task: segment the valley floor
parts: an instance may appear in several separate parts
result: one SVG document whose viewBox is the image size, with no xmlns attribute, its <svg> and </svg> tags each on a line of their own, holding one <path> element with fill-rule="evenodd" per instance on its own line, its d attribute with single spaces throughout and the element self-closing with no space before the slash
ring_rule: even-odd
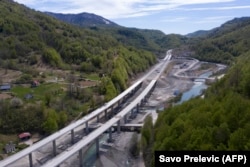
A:
<svg viewBox="0 0 250 167">
<path fill-rule="evenodd" d="M 177 96 L 174 95 L 174 91 L 177 90 L 182 93 L 190 89 L 194 85 L 193 81 L 189 80 L 180 79 L 173 76 L 174 74 L 178 72 L 180 64 L 173 63 L 173 68 L 169 71 L 163 74 L 158 81 L 156 86 L 146 105 L 147 110 L 141 110 L 136 119 L 132 120 L 131 123 L 136 123 L 140 122 L 144 119 L 145 115 L 150 114 L 152 115 L 153 121 L 156 121 L 157 117 L 156 109 L 157 110 L 167 107 L 169 105 L 170 100 Z M 143 167 L 145 166 L 141 153 L 137 159 L 133 159 L 129 154 L 128 146 L 132 138 L 133 133 L 137 132 L 121 132 L 118 136 L 114 142 L 114 146 L 105 153 L 101 153 L 100 157 L 96 163 L 95 167 Z M 225 66 L 211 64 L 208 69 L 201 69 L 201 65 L 204 63 L 198 62 L 192 68 L 187 70 L 184 75 L 194 76 L 198 76 L 211 70 L 214 74 L 220 70 L 225 68 Z M 155 109 L 148 109 L 153 107 Z M 192 62 L 188 62 L 188 63 L 192 64 Z"/>
</svg>

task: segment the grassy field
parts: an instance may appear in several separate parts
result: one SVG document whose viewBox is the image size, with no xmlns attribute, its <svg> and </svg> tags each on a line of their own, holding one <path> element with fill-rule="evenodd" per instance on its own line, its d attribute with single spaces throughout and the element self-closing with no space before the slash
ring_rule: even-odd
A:
<svg viewBox="0 0 250 167">
<path fill-rule="evenodd" d="M 100 78 L 98 74 L 96 73 L 92 73 L 90 74 L 84 74 L 83 77 L 87 79 L 94 80 L 100 80 Z"/>
<path fill-rule="evenodd" d="M 12 89 L 13 94 L 18 97 L 22 99 L 25 99 L 25 95 L 30 94 L 34 95 L 32 96 L 34 97 L 30 99 L 31 101 L 44 100 L 45 95 L 48 93 L 56 96 L 60 96 L 64 94 L 65 93 L 64 91 L 67 87 L 67 85 L 55 83 L 45 83 L 33 88 L 25 86 L 17 85 L 19 86 L 14 86 Z"/>
</svg>

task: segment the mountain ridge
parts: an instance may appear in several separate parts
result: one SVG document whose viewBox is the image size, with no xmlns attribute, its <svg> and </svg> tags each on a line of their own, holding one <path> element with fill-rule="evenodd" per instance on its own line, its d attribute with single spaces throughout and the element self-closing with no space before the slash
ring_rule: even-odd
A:
<svg viewBox="0 0 250 167">
<path fill-rule="evenodd" d="M 214 37 L 219 36 L 223 34 L 225 34 L 234 30 L 238 30 L 236 29 L 241 28 L 249 25 L 250 23 L 250 17 L 236 17 L 232 19 L 221 24 L 221 26 L 216 27 L 209 30 L 200 30 L 186 34 L 185 36 L 188 37 Z"/>
<path fill-rule="evenodd" d="M 58 13 L 48 12 L 44 12 L 44 13 L 60 20 L 71 24 L 80 26 L 85 27 L 101 26 L 110 27 L 116 27 L 121 26 L 101 16 L 91 13 L 84 12 L 76 14 L 66 14 Z"/>
</svg>

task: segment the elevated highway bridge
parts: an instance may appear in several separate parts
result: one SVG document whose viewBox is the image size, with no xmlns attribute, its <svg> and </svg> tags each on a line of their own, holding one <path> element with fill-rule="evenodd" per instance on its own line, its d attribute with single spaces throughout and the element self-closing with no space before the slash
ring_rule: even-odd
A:
<svg viewBox="0 0 250 167">
<path fill-rule="evenodd" d="M 52 149 L 53 158 L 47 161 L 43 166 L 48 167 L 58 166 L 61 164 L 74 154 L 79 152 L 79 157 L 82 157 L 82 148 L 89 144 L 91 141 L 96 141 L 97 154 L 99 151 L 99 136 L 108 130 L 111 131 L 112 126 L 117 123 L 117 130 L 120 131 L 120 124 L 122 119 L 126 123 L 127 116 L 129 112 L 136 108 L 138 112 L 139 105 L 143 104 L 153 90 L 157 80 L 168 64 L 171 58 L 171 51 L 168 51 L 166 56 L 163 61 L 158 64 L 150 73 L 154 72 L 156 68 L 159 71 L 154 76 L 147 86 L 135 99 L 119 112 L 116 114 L 111 114 L 114 116 L 108 120 L 101 126 L 95 130 L 89 133 L 89 124 L 93 122 L 94 118 L 98 123 L 101 116 L 102 117 L 107 118 L 107 113 L 114 113 L 114 107 L 119 105 L 124 102 L 130 97 L 141 87 L 143 82 L 147 77 L 149 73 L 137 81 L 130 87 L 112 100 L 96 110 L 75 122 L 60 130 L 51 135 L 44 139 L 21 151 L 1 161 L 0 162 L 0 166 L 3 167 L 9 166 L 12 167 L 15 162 L 23 158 L 28 156 L 28 165 L 25 166 L 35 167 L 34 162 L 33 154 L 39 149 L 51 143 Z M 58 146 L 56 142 L 58 139 L 68 135 L 69 133 L 71 137 L 71 146 L 64 151 L 59 154 L 57 152 Z M 86 134 L 82 139 L 75 143 L 75 134 L 76 128 L 84 127 Z M 82 162 L 80 160 L 80 166 L 82 166 Z"/>
</svg>

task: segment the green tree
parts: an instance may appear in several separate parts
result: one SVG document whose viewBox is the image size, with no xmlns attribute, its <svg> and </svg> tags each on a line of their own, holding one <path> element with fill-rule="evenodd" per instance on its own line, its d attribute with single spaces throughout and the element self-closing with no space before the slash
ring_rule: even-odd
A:
<svg viewBox="0 0 250 167">
<path fill-rule="evenodd" d="M 46 48 L 44 51 L 43 57 L 44 61 L 48 63 L 53 66 L 60 67 L 62 66 L 62 62 L 61 57 L 57 51 L 53 48 Z"/>
<path fill-rule="evenodd" d="M 45 122 L 43 124 L 43 128 L 44 132 L 50 134 L 58 130 L 58 116 L 55 110 L 51 109 L 47 111 L 46 116 Z"/>
</svg>

